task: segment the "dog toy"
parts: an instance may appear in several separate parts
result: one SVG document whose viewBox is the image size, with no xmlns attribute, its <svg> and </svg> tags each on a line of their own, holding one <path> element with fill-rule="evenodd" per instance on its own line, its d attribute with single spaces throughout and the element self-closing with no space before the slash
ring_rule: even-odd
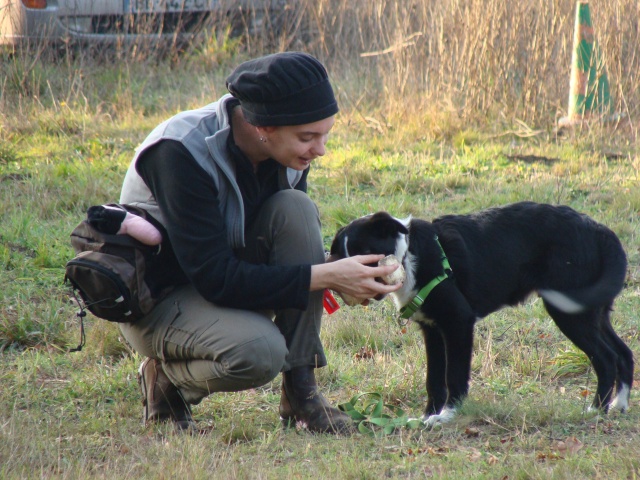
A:
<svg viewBox="0 0 640 480">
<path fill-rule="evenodd" d="M 149 245 L 159 245 L 162 241 L 162 235 L 158 229 L 152 224 L 143 218 L 120 208 L 104 205 L 90 207 L 87 212 L 87 220 L 89 224 L 101 232 L 109 234 L 127 234 L 144 244 Z"/>
<path fill-rule="evenodd" d="M 383 284 L 391 285 L 395 285 L 404 282 L 406 277 L 406 273 L 403 266 L 400 262 L 395 255 L 388 255 L 379 261 L 378 266 L 398 265 L 398 268 L 390 274 L 382 277 Z"/>
<path fill-rule="evenodd" d="M 378 266 L 398 265 L 398 268 L 390 274 L 381 277 L 382 282 L 388 285 L 395 285 L 404 282 L 406 277 L 406 273 L 403 266 L 395 255 L 388 255 L 378 262 Z M 361 305 L 364 301 L 345 293 L 338 292 L 340 296 L 347 306 Z"/>
</svg>

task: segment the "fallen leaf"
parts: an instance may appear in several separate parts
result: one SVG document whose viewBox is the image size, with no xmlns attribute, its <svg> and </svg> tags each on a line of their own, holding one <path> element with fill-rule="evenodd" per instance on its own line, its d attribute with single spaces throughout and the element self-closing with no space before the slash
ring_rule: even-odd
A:
<svg viewBox="0 0 640 480">
<path fill-rule="evenodd" d="M 429 447 L 426 452 L 430 455 L 440 456 L 444 455 L 450 450 L 446 447 L 440 447 L 432 448 L 434 447 Z"/>
<path fill-rule="evenodd" d="M 599 422 L 598 424 L 592 425 L 589 427 L 591 430 L 598 431 L 605 434 L 609 434 L 613 433 L 614 429 L 612 423 L 607 423 Z"/>
<path fill-rule="evenodd" d="M 375 353 L 373 349 L 369 347 L 364 346 L 360 348 L 360 349 L 354 356 L 354 358 L 362 360 L 363 359 L 370 359 L 374 357 Z"/>
<path fill-rule="evenodd" d="M 482 454 L 479 450 L 475 449 L 472 449 L 472 451 L 468 456 L 469 460 L 473 462 L 480 460 L 482 456 Z"/>
<path fill-rule="evenodd" d="M 569 437 L 564 441 L 560 441 L 555 445 L 555 449 L 560 453 L 564 453 L 575 454 L 584 447 L 584 444 L 575 437 Z"/>
<path fill-rule="evenodd" d="M 465 429 L 465 435 L 469 436 L 470 437 L 478 437 L 480 434 L 480 430 L 476 428 L 472 427 L 469 427 Z"/>
<path fill-rule="evenodd" d="M 549 460 L 557 460 L 565 458 L 553 452 L 549 453 L 543 453 L 541 452 L 536 455 L 536 460 L 542 462 Z"/>
</svg>

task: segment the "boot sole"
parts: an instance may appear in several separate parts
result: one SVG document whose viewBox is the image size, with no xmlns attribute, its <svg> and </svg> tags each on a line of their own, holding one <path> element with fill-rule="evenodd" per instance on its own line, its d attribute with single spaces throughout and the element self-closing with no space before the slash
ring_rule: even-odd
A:
<svg viewBox="0 0 640 480">
<path fill-rule="evenodd" d="M 302 420 L 298 421 L 295 417 L 285 418 L 280 415 L 280 420 L 281 424 L 284 429 L 301 429 L 313 434 L 327 434 L 349 436 L 357 432 L 356 425 L 350 422 L 345 423 L 339 422 L 331 422 L 330 425 L 319 428 L 310 428 L 308 423 Z"/>
</svg>

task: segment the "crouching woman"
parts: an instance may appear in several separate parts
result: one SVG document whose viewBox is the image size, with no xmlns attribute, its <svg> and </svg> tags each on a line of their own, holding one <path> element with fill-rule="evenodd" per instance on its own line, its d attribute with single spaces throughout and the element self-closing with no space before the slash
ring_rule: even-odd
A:
<svg viewBox="0 0 640 480">
<path fill-rule="evenodd" d="M 358 256 L 326 264 L 318 209 L 306 193 L 309 168 L 314 161 L 325 154 L 325 146 L 339 109 L 325 68 L 315 57 L 299 52 L 283 52 L 241 63 L 227 79 L 228 94 L 202 108 L 177 114 L 154 129 L 138 149 L 124 180 L 120 201 L 146 209 L 164 228 L 165 248 L 171 248 L 175 261 L 167 263 L 162 277 L 178 286 L 142 320 L 121 326 L 123 336 L 145 358 L 138 373 L 143 397 L 145 423 L 172 422 L 180 429 L 195 428 L 191 407 L 215 392 L 239 391 L 267 384 L 282 371 L 281 418 L 288 423 L 301 422 L 312 432 L 347 433 L 353 428 L 350 418 L 329 404 L 317 387 L 314 370 L 327 364 L 320 337 L 323 289 L 331 288 L 363 300 L 399 289 L 374 281 L 396 267 L 367 267 L 381 258 L 377 255 Z"/>
</svg>

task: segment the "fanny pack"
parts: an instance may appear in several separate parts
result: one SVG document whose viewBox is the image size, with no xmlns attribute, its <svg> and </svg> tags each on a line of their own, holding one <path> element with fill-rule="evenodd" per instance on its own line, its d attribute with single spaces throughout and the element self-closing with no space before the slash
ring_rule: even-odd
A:
<svg viewBox="0 0 640 480">
<path fill-rule="evenodd" d="M 113 218 L 135 220 L 139 226 L 141 219 L 149 223 L 149 227 L 155 229 L 147 212 L 139 208 L 128 205 L 109 204 L 104 206 L 90 208 L 87 217 L 71 232 L 71 242 L 77 256 L 67 262 L 65 272 L 65 283 L 69 282 L 73 293 L 81 309 L 79 315 L 84 316 L 84 308 L 97 317 L 112 322 L 131 323 L 147 315 L 174 287 L 166 287 L 159 290 L 150 288 L 146 275 L 151 263 L 156 261 L 162 247 L 162 243 L 151 245 L 146 244 L 133 237 L 137 230 L 133 230 L 131 234 L 115 233 L 120 225 L 119 221 L 112 222 Z M 101 213 L 109 213 L 109 222 L 103 221 L 104 216 L 97 221 L 94 214 L 99 208 Z"/>
</svg>

